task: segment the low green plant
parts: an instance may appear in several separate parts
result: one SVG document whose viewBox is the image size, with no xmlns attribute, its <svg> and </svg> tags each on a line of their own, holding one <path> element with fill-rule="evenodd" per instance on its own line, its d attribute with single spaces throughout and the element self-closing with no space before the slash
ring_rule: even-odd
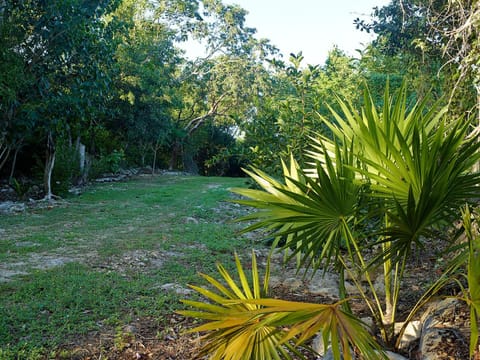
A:
<svg viewBox="0 0 480 360">
<path fill-rule="evenodd" d="M 478 227 L 479 223 L 477 217 L 472 223 L 472 216 L 469 207 L 465 207 L 462 215 L 463 223 L 468 245 L 468 265 L 467 270 L 468 290 L 466 300 L 470 308 L 470 324 L 471 329 L 470 340 L 470 356 L 471 358 L 478 349 L 477 347 L 479 334 L 478 321 L 480 314 L 480 233 Z"/>
<path fill-rule="evenodd" d="M 29 186 L 28 184 L 22 182 L 17 180 L 16 178 L 12 178 L 11 185 L 13 188 L 17 196 L 21 198 L 28 192 Z"/>
</svg>

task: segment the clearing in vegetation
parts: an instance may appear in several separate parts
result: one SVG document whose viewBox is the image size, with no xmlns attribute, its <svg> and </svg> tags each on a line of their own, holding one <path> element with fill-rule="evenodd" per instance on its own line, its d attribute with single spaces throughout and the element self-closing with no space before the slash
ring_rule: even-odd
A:
<svg viewBox="0 0 480 360">
<path fill-rule="evenodd" d="M 239 236 L 236 231 L 242 226 L 233 222 L 246 209 L 227 201 L 232 198 L 230 187 L 246 186 L 246 178 L 218 178 L 164 175 L 153 177 L 144 177 L 120 183 L 99 184 L 91 187 L 80 196 L 63 201 L 57 206 L 29 210 L 21 214 L 0 216 L 0 359 L 86 358 L 109 351 L 108 358 L 114 358 L 112 347 L 119 355 L 128 346 L 139 355 L 143 354 L 137 342 L 128 340 L 133 328 L 147 327 L 158 341 L 179 334 L 168 335 L 170 321 L 184 321 L 171 314 L 181 306 L 180 301 L 188 291 L 187 284 L 201 282 L 198 272 L 214 273 L 216 261 L 233 265 L 232 254 L 251 247 L 251 239 Z M 163 349 L 160 353 L 167 354 L 168 349 Z M 180 353 L 181 349 L 171 350 Z"/>
</svg>

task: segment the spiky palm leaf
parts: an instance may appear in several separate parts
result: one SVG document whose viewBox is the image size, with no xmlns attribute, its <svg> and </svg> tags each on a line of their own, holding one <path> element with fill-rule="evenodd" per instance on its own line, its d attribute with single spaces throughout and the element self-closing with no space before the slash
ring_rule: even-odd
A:
<svg viewBox="0 0 480 360">
<path fill-rule="evenodd" d="M 388 254 L 384 254 L 378 259 L 384 259 L 399 254 L 401 259 L 410 252 L 412 242 L 421 245 L 420 238 L 429 236 L 433 227 L 451 220 L 452 216 L 457 216 L 459 207 L 466 201 L 478 196 L 478 186 L 480 175 L 468 172 L 480 158 L 480 143 L 474 138 L 468 139 L 469 123 L 463 119 L 451 120 L 447 125 L 445 117 L 446 108 L 441 108 L 437 102 L 427 109 L 428 96 L 409 110 L 406 105 L 406 88 L 405 83 L 395 100 L 389 98 L 388 87 L 385 93 L 384 106 L 381 113 L 376 110 L 373 101 L 367 91 L 365 97 L 365 105 L 361 113 L 356 112 L 350 105 L 340 101 L 343 114 L 334 113 L 336 124 L 324 119 L 334 135 L 334 140 L 320 136 L 310 156 L 316 161 L 325 164 L 327 157 L 333 157 L 332 162 L 343 161 L 331 155 L 340 140 L 345 138 L 353 143 L 353 154 L 360 164 L 353 169 L 361 176 L 362 180 L 369 183 L 372 195 L 382 200 L 382 208 L 386 209 L 389 217 L 388 225 L 383 234 L 382 240 L 393 241 Z"/>
<path fill-rule="evenodd" d="M 210 301 L 204 302 L 188 300 L 182 301 L 186 304 L 199 310 L 192 310 L 180 311 L 179 313 L 185 316 L 206 320 L 207 322 L 190 330 L 189 332 L 207 332 L 203 339 L 205 343 L 201 350 L 200 355 L 209 355 L 210 359 L 240 360 L 263 359 L 292 359 L 291 354 L 296 354 L 300 359 L 304 357 L 288 342 L 282 342 L 283 333 L 274 326 L 266 324 L 262 321 L 261 315 L 256 312 L 261 309 L 262 305 L 251 302 L 251 300 L 262 299 L 267 293 L 269 273 L 268 267 L 265 275 L 263 288 L 260 283 L 260 278 L 256 263 L 256 257 L 252 251 L 252 273 L 250 283 L 236 254 L 235 259 L 239 281 L 238 284 L 221 264 L 217 266 L 226 286 L 212 277 L 205 274 L 201 274 L 215 290 L 210 290 L 196 286 L 190 286 Z"/>
<path fill-rule="evenodd" d="M 323 263 L 315 259 L 324 260 L 324 265 L 328 265 L 331 260 L 339 256 L 341 249 L 350 246 L 346 242 L 356 214 L 361 188 L 354 180 L 355 174 L 347 165 L 353 165 L 354 158 L 349 148 L 336 146 L 334 149 L 337 162 L 333 163 L 327 153 L 325 157 L 325 167 L 318 163 L 315 178 L 310 177 L 301 170 L 295 160 L 291 156 L 289 167 L 283 162 L 285 185 L 257 169 L 246 171 L 264 190 L 235 188 L 231 190 L 239 194 L 245 196 L 250 199 L 235 201 L 241 204 L 260 209 L 255 213 L 240 218 L 239 221 L 252 220 L 258 221 L 242 231 L 246 232 L 259 228 L 265 228 L 276 231 L 276 236 L 286 236 L 287 240 L 284 249 L 293 249 L 292 256 L 299 253 L 302 257 L 299 266 L 318 267 Z"/>
<path fill-rule="evenodd" d="M 480 316 L 480 235 L 477 222 L 476 221 L 472 222 L 472 216 L 468 205 L 462 212 L 463 225 L 468 242 L 468 263 L 467 272 L 468 288 L 469 286 L 467 301 L 470 307 L 471 334 L 470 335 L 470 357 L 472 357 L 477 349 L 479 335 L 478 320 Z"/>
<path fill-rule="evenodd" d="M 284 184 L 257 169 L 247 172 L 264 190 L 235 190 L 250 199 L 239 202 L 260 209 L 243 220 L 258 220 L 245 231 L 263 227 L 274 231 L 276 235 L 286 235 L 288 240 L 285 246 L 302 255 L 302 264 L 306 266 L 328 264 L 331 259 L 340 260 L 341 248 L 346 245 L 351 255 L 359 251 L 361 236 L 376 236 L 383 245 L 383 250 L 376 259 L 385 266 L 386 303 L 393 308 L 385 311 L 387 322 L 392 324 L 406 260 L 414 244 L 421 246 L 424 238 L 430 236 L 435 227 L 451 221 L 459 205 L 478 195 L 479 173 L 469 173 L 471 166 L 480 159 L 480 142 L 468 137 L 468 123 L 462 119 L 446 121 L 446 109 L 435 103 L 428 109 L 428 96 L 412 107 L 407 106 L 406 85 L 392 98 L 386 89 L 383 109 L 378 112 L 367 90 L 365 97 L 365 105 L 359 113 L 352 106 L 339 100 L 342 114 L 332 111 L 336 121 L 332 123 L 324 119 L 334 137 L 318 136 L 309 155 L 314 160 L 314 168 L 303 170 L 291 159 L 291 167 L 284 166 Z M 383 218 L 372 230 L 371 223 L 361 220 L 366 211 L 374 221 Z M 367 225 L 364 229 L 357 229 L 358 224 Z M 392 271 L 397 272 L 392 285 Z M 360 266 L 365 270 L 360 254 Z M 374 317 L 383 311 L 373 311 Z M 316 257 L 321 259 L 317 262 L 311 262 Z"/>
<path fill-rule="evenodd" d="M 190 330 L 190 332 L 206 332 L 204 339 L 205 343 L 200 355 L 209 355 L 211 359 L 242 360 L 251 360 L 292 359 L 292 354 L 300 358 L 305 358 L 295 347 L 302 345 L 321 331 L 326 344 L 330 344 L 335 359 L 351 359 L 350 349 L 355 348 L 368 359 L 386 359 L 375 339 L 370 335 L 361 321 L 342 310 L 342 301 L 332 304 L 320 304 L 279 300 L 264 297 L 268 280 L 264 284 L 264 291 L 261 291 L 259 277 L 254 253 L 252 253 L 252 278 L 253 288 L 251 288 L 238 257 L 235 256 L 240 285 L 236 283 L 221 264 L 218 269 L 227 287 L 208 275 L 202 275 L 217 291 L 212 291 L 196 286 L 191 287 L 208 299 L 209 303 L 187 300 L 182 301 L 200 311 L 188 310 L 178 312 L 185 316 L 208 320 L 204 324 Z"/>
</svg>

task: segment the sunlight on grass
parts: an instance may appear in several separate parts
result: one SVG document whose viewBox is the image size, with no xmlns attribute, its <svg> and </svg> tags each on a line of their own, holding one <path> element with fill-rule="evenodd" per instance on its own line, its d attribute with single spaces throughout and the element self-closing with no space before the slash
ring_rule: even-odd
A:
<svg viewBox="0 0 480 360">
<path fill-rule="evenodd" d="M 0 282 L 0 359 L 16 357 L 33 358 L 81 334 L 97 331 L 128 322 L 132 317 L 151 316 L 160 317 L 179 308 L 179 295 L 163 290 L 161 284 L 177 283 L 183 286 L 199 279 L 197 273 L 215 271 L 215 261 L 226 261 L 233 251 L 247 248 L 246 240 L 236 235 L 235 229 L 239 226 L 231 222 L 232 212 L 223 209 L 230 196 L 229 187 L 243 186 L 244 179 L 160 176 L 119 183 L 91 186 L 83 195 L 67 199 L 67 205 L 58 208 L 30 210 L 26 214 L 2 216 L 0 220 L 2 235 L 0 242 L 0 274 L 14 274 Z"/>
</svg>

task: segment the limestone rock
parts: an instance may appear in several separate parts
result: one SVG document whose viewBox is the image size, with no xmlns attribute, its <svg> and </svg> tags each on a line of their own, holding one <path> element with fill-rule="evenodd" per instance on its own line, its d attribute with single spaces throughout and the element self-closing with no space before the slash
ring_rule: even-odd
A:
<svg viewBox="0 0 480 360">
<path fill-rule="evenodd" d="M 422 329 L 422 323 L 418 320 L 410 321 L 407 325 L 401 338 L 399 347 L 401 350 L 405 350 L 409 348 L 412 344 L 420 338 Z M 394 327 L 395 334 L 398 334 L 403 326 L 404 326 L 404 322 L 395 323 L 395 329 Z"/>
<path fill-rule="evenodd" d="M 338 282 L 338 278 L 335 274 L 329 273 L 316 273 L 308 282 L 308 291 L 313 294 L 331 298 L 334 299 L 338 299 L 339 297 L 338 291 L 339 287 Z"/>
<path fill-rule="evenodd" d="M 9 214 L 23 212 L 27 209 L 25 204 L 20 202 L 7 201 L 5 202 L 0 203 L 0 213 Z"/>
<path fill-rule="evenodd" d="M 419 347 L 420 357 L 421 360 L 453 360 L 468 359 L 468 342 L 458 329 L 457 318 L 463 305 L 458 299 L 449 298 L 432 304 L 422 317 L 422 334 Z"/>
<path fill-rule="evenodd" d="M 283 281 L 283 285 L 287 287 L 291 290 L 293 291 L 298 289 L 299 288 L 303 285 L 303 283 L 300 279 L 293 277 L 289 277 L 291 278 L 287 278 Z"/>
<path fill-rule="evenodd" d="M 388 359 L 391 360 L 408 360 L 408 359 L 401 355 L 393 352 L 391 351 L 386 351 L 385 353 Z"/>
<path fill-rule="evenodd" d="M 192 293 L 194 291 L 183 287 L 178 284 L 172 283 L 168 283 L 163 285 L 160 288 L 166 291 L 171 291 L 179 295 L 188 295 Z"/>
</svg>

